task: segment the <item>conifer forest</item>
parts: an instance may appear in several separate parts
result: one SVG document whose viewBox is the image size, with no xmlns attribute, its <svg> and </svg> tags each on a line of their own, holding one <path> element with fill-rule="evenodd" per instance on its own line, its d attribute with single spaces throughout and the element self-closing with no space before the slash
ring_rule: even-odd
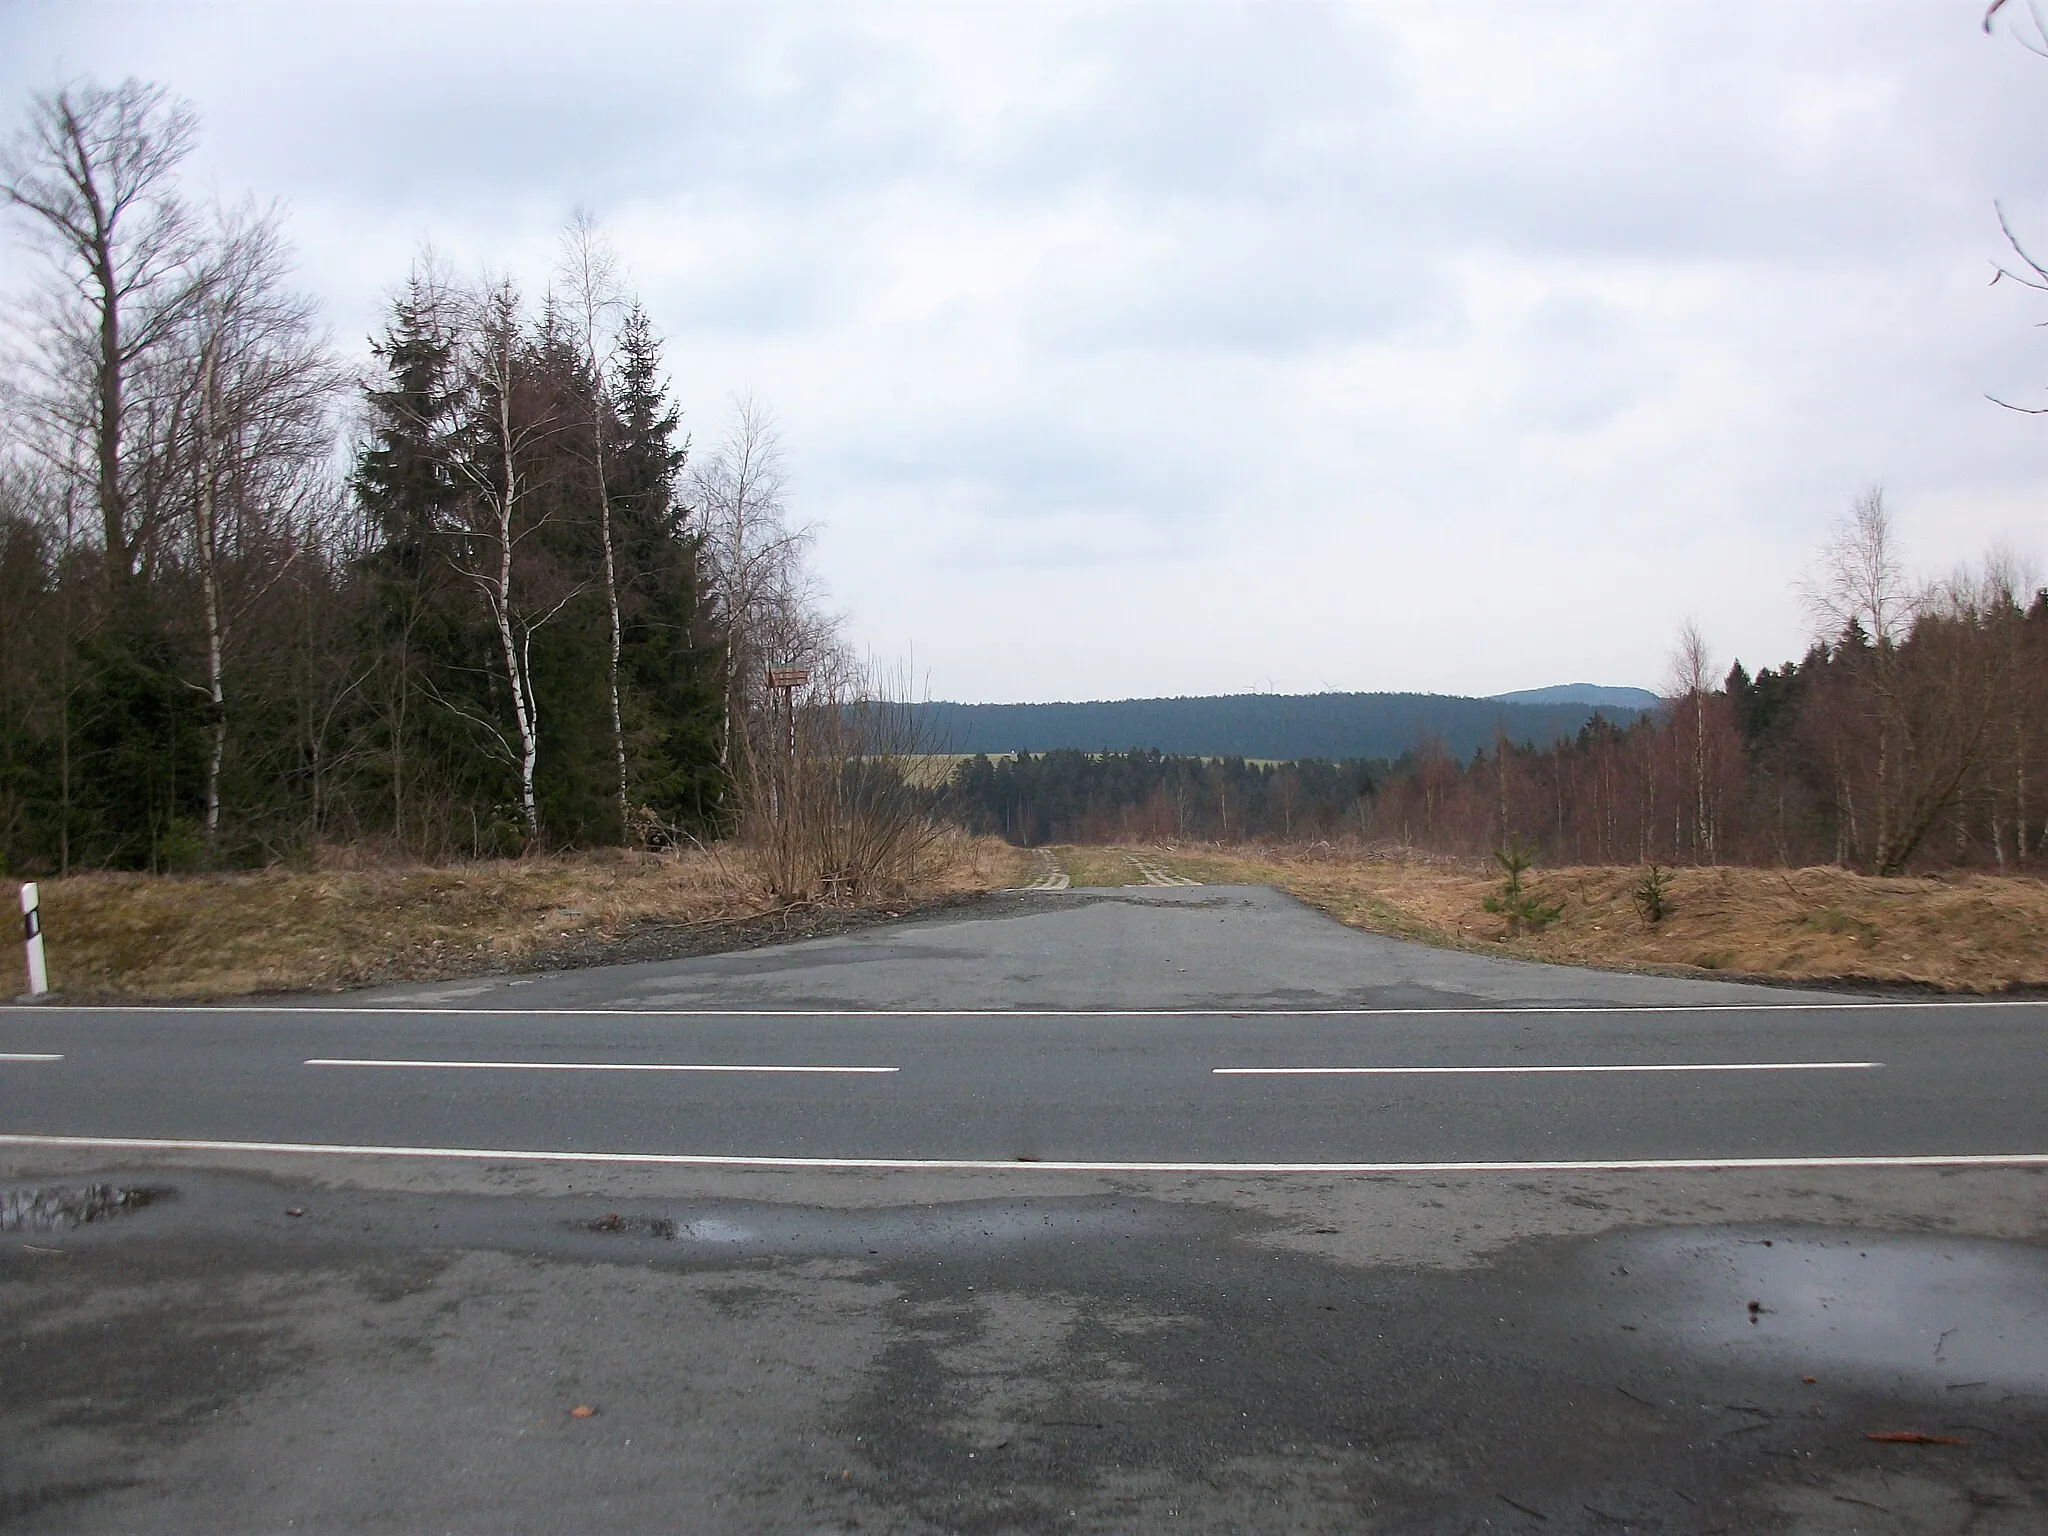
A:
<svg viewBox="0 0 2048 1536">
<path fill-rule="evenodd" d="M 718 829 L 730 820 L 734 764 L 758 710 L 763 662 L 823 661 L 836 642 L 807 599 L 802 532 L 785 521 L 773 418 L 746 398 L 709 449 L 693 444 L 666 379 L 663 340 L 592 218 L 571 219 L 545 291 L 525 293 L 508 277 L 459 278 L 428 250 L 394 280 L 366 374 L 345 367 L 314 303 L 296 289 L 286 220 L 256 202 L 205 205 L 180 182 L 199 130 L 192 112 L 162 88 L 76 84 L 35 99 L 0 173 L 11 239 L 36 265 L 27 301 L 9 316 L 0 501 L 0 867 L 23 872 L 109 867 L 164 871 L 288 861 L 324 844 L 371 845 L 426 859 L 665 840 Z"/>
</svg>

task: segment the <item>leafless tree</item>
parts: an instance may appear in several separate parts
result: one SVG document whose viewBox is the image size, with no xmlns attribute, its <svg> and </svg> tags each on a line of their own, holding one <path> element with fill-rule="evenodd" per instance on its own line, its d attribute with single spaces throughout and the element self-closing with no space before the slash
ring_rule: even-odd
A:
<svg viewBox="0 0 2048 1536">
<path fill-rule="evenodd" d="M 21 399 L 42 429 L 46 453 L 62 457 L 75 446 L 86 450 L 110 589 L 135 576 L 161 508 L 134 496 L 139 454 L 134 383 L 191 318 L 207 295 L 209 278 L 199 225 L 175 191 L 175 170 L 195 145 L 197 115 L 161 89 L 130 79 L 110 89 L 85 80 L 32 100 L 28 123 L 0 158 L 0 198 L 26 216 L 31 238 L 45 257 L 46 271 L 31 313 L 32 338 Z"/>
<path fill-rule="evenodd" d="M 2044 19 L 2038 0 L 2027 0 L 2026 9 L 2032 30 L 2031 37 L 2017 23 L 2014 28 L 2015 39 L 2031 51 L 2048 57 L 2048 21 Z M 1993 21 L 2009 0 L 1990 0 L 1982 18 L 1982 29 L 1988 36 L 1993 30 Z"/>
<path fill-rule="evenodd" d="M 1996 742 L 1987 750 L 1988 782 L 1985 787 L 1990 837 L 1998 869 L 2005 871 L 2009 829 L 2011 849 L 2016 865 L 2023 869 L 2030 859 L 2029 763 L 2040 759 L 2044 725 L 2041 639 L 2023 619 L 2028 605 L 2040 588 L 2040 578 L 2031 560 L 2002 545 L 1987 552 L 1977 581 L 1981 603 L 1995 632 L 1991 640 L 2001 653 L 2000 663 L 2007 680 L 2001 703 L 2004 718 L 1995 729 Z M 2008 829 L 2002 810 L 2009 802 L 2012 815 Z"/>
<path fill-rule="evenodd" d="M 2003 638 L 2003 625 L 2017 620 L 2019 604 L 1996 571 L 1917 589 L 1910 584 L 1896 552 L 1890 519 L 1879 492 L 1861 496 L 1822 553 L 1819 572 L 1803 589 L 1824 638 L 1832 638 L 1851 693 L 1845 703 L 1860 718 L 1833 727 L 1838 742 L 1865 734 L 1869 753 L 1837 752 L 1838 809 L 1851 813 L 1857 779 L 1873 822 L 1870 865 L 1880 875 L 1899 874 L 1943 816 L 1952 813 L 1990 747 L 1992 722 L 2001 716 L 2017 648 Z"/>
<path fill-rule="evenodd" d="M 631 812 L 627 752 L 621 713 L 619 675 L 623 636 L 606 453 L 610 417 L 607 393 L 615 318 L 625 299 L 616 255 L 589 209 L 577 208 L 563 234 L 557 270 L 568 291 L 571 321 L 575 325 L 590 383 L 592 407 L 589 434 L 594 495 L 601 537 L 603 579 L 609 622 L 609 702 L 621 836 L 625 835 Z"/>
<path fill-rule="evenodd" d="M 1880 488 L 1859 494 L 1822 549 L 1816 574 L 1801 584 L 1800 592 L 1824 636 L 1838 633 L 1853 621 L 1877 645 L 1896 647 L 1914 616 L 1918 602 L 1897 552 L 1891 517 Z"/>
<path fill-rule="evenodd" d="M 814 539 L 809 526 L 791 526 L 784 502 L 783 455 L 772 414 L 749 394 L 735 398 L 733 421 L 715 452 L 692 469 L 692 490 L 702 530 L 708 583 L 722 633 L 724 714 L 720 764 L 735 772 L 734 753 L 747 751 L 749 724 L 756 712 L 766 665 L 819 665 L 836 644 L 831 622 L 821 616 L 803 557 Z"/>
<path fill-rule="evenodd" d="M 1673 710 L 1682 710 L 1690 716 L 1692 794 L 1688 797 L 1693 815 L 1692 839 L 1696 857 L 1712 863 L 1714 855 L 1713 825 L 1709 805 L 1707 702 L 1713 687 L 1711 652 L 1695 620 L 1689 618 L 1682 627 L 1669 661 Z"/>
<path fill-rule="evenodd" d="M 1799 588 L 1821 639 L 1840 645 L 1849 664 L 1860 669 L 1874 737 L 1873 793 L 1874 859 L 1880 869 L 1890 865 L 1895 844 L 1896 797 L 1892 792 L 1903 723 L 1897 673 L 1899 648 L 1918 609 L 1918 598 L 1897 555 L 1890 515 L 1879 488 L 1860 494 L 1823 547 L 1816 573 Z"/>
<path fill-rule="evenodd" d="M 192 396 L 190 442 L 167 445 L 188 460 L 191 483 L 190 553 L 200 582 L 211 734 L 206 774 L 204 823 L 209 852 L 219 845 L 221 772 L 229 726 L 224 681 L 227 648 L 237 619 L 289 572 L 302 551 L 322 534 L 316 510 L 334 499 L 326 462 L 332 441 L 332 409 L 344 379 L 317 327 L 317 309 L 310 298 L 285 287 L 292 263 L 274 211 L 260 214 L 246 208 L 223 213 L 204 253 L 204 296 L 185 330 Z"/>
</svg>

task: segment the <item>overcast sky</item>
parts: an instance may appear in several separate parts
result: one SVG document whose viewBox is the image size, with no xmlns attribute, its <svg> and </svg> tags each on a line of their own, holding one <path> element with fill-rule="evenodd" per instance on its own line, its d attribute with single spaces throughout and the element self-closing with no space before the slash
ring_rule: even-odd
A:
<svg viewBox="0 0 2048 1536">
<path fill-rule="evenodd" d="M 1987 280 L 2004 253 L 1994 201 L 2048 253 L 2048 61 L 1978 27 L 1982 0 L 1539 3 L 1004 5 L 213 4 L 3 0 L 0 99 L 17 123 L 27 94 L 80 74 L 163 82 L 203 114 L 197 186 L 283 200 L 308 284 L 354 355 L 423 240 L 455 262 L 545 280 L 559 226 L 580 201 L 606 224 L 666 342 L 676 392 L 700 444 L 716 438 L 737 389 L 774 406 L 790 457 L 792 510 L 821 526 L 816 563 L 858 646 L 912 665 L 934 698 L 1025 700 L 1331 688 L 1485 693 L 1574 680 L 1660 685 L 1678 625 L 1695 616 L 1721 662 L 1776 663 L 1808 638 L 1794 583 L 1855 493 L 1882 484 L 1916 565 L 1940 572 L 2000 542 L 2048 571 L 2048 423 L 1987 401 L 2048 402 L 2048 297 Z"/>
</svg>

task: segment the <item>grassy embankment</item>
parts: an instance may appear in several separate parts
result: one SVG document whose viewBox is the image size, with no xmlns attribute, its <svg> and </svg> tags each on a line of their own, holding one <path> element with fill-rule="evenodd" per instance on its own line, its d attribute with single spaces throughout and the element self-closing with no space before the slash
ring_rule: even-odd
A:
<svg viewBox="0 0 2048 1536">
<path fill-rule="evenodd" d="M 52 986 L 69 996 L 217 997 L 269 990 L 326 989 L 392 980 L 437 979 L 505 969 L 560 953 L 588 961 L 654 930 L 715 929 L 771 918 L 779 909 L 736 858 L 696 849 L 671 856 L 605 853 L 443 866 L 258 872 L 176 877 L 94 873 L 39 884 Z M 888 912 L 962 892 L 1011 886 L 1028 877 L 1029 856 L 994 839 L 947 838 L 917 881 L 870 904 Z M 0 881 L 0 897 L 13 907 L 16 881 Z M 0 996 L 17 990 L 19 972 L 0 984 Z M 708 933 L 676 936 L 693 942 L 713 940 Z"/>
<path fill-rule="evenodd" d="M 101 873 L 41 885 L 53 984 L 69 996 L 204 997 L 453 977 L 570 957 L 573 961 L 652 957 L 624 949 L 642 937 L 680 936 L 683 949 L 723 947 L 717 932 L 772 921 L 775 905 L 736 859 L 695 850 L 675 856 L 600 854 L 439 867 L 387 867 L 158 878 Z M 1209 883 L 1271 883 L 1353 927 L 1450 947 L 1572 964 L 1804 980 L 1863 980 L 1965 991 L 2048 985 L 2048 883 L 1984 876 L 1883 880 L 1833 870 L 1682 869 L 1670 876 L 1668 918 L 1649 925 L 1632 900 L 1643 872 L 1625 868 L 1537 870 L 1531 880 L 1542 899 L 1564 909 L 1542 932 L 1513 937 L 1480 905 L 1499 877 L 1478 865 L 1358 857 L 1327 849 L 1156 847 L 1138 850 L 1170 870 Z M 877 915 L 956 894 L 1021 885 L 1035 873 L 1031 855 L 991 839 L 951 838 L 917 883 L 873 905 Z M 1142 881 L 1125 848 L 1061 846 L 1053 851 L 1075 886 L 1128 886 Z M 13 881 L 0 881 L 0 899 L 12 906 Z"/>
<path fill-rule="evenodd" d="M 1167 868 L 1207 883 L 1271 883 L 1353 927 L 1449 947 L 1578 965 L 1801 980 L 1852 980 L 1980 992 L 2048 985 L 2048 883 L 1963 873 L 1935 878 L 1880 879 L 1829 868 L 1786 870 L 1720 868 L 1676 870 L 1668 881 L 1669 915 L 1657 925 L 1646 922 L 1633 901 L 1643 870 L 1613 867 L 1538 869 L 1528 877 L 1541 899 L 1564 910 L 1540 932 L 1514 937 L 1480 903 L 1499 888 L 1499 872 L 1473 864 L 1362 858 L 1329 850 L 1157 848 L 1142 850 Z M 1074 883 L 1123 884 L 1113 849 L 1060 849 Z M 1084 881 L 1078 870 L 1103 870 L 1109 878 Z"/>
</svg>

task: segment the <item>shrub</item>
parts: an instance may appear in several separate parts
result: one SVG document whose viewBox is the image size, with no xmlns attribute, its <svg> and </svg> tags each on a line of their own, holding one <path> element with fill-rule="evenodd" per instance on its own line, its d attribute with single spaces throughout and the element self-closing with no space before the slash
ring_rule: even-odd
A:
<svg viewBox="0 0 2048 1536">
<path fill-rule="evenodd" d="M 1647 923 L 1653 926 L 1660 924 L 1673 908 L 1669 890 L 1670 874 L 1654 861 L 1649 864 L 1646 874 L 1634 889 L 1633 900 L 1637 909 Z"/>
</svg>

